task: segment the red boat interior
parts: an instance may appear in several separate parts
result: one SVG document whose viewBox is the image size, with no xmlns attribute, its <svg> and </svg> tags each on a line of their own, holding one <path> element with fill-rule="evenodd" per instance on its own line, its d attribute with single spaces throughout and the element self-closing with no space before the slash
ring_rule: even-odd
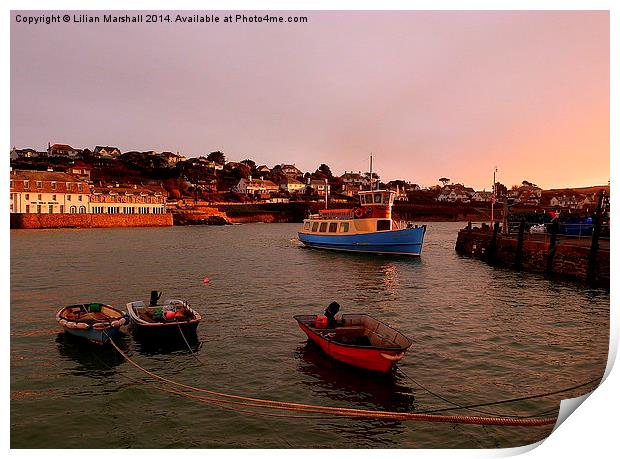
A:
<svg viewBox="0 0 620 459">
<path fill-rule="evenodd" d="M 372 317 L 365 314 L 343 314 L 336 322 L 336 326 L 332 327 L 316 328 L 316 315 L 311 315 L 295 316 L 296 320 L 307 327 L 313 332 L 329 341 L 345 345 L 386 349 L 391 349 L 404 351 L 411 346 L 412 342 L 401 333 L 382 323 Z"/>
</svg>

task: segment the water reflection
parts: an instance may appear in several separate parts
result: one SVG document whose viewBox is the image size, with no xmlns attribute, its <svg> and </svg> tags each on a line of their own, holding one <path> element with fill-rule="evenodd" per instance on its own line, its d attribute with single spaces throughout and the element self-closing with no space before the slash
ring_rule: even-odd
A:
<svg viewBox="0 0 620 459">
<path fill-rule="evenodd" d="M 96 379 L 102 376 L 109 376 L 115 372 L 114 368 L 123 363 L 124 359 L 113 346 L 96 344 L 82 338 L 74 336 L 63 332 L 57 334 L 55 341 L 57 350 L 60 356 L 67 360 L 75 361 L 78 365 L 71 372 L 71 374 L 85 376 Z M 126 350 L 129 345 L 129 337 L 121 333 L 115 337 L 115 342 L 122 350 Z"/>
<path fill-rule="evenodd" d="M 315 393 L 342 402 L 346 402 L 347 406 L 365 407 L 370 409 L 407 412 L 415 410 L 417 406 L 415 397 L 410 387 L 403 385 L 404 380 L 396 373 L 383 374 L 365 371 L 336 361 L 330 358 L 314 343 L 309 341 L 296 349 L 295 357 L 299 361 L 298 370 L 308 378 L 302 378 L 302 383 Z"/>
<path fill-rule="evenodd" d="M 132 334 L 135 341 L 135 348 L 139 353 L 147 356 L 151 356 L 157 354 L 170 354 L 174 353 L 183 354 L 185 353 L 190 354 L 199 351 L 202 345 L 195 330 L 190 332 L 188 331 L 174 333 L 174 332 L 167 333 L 157 336 L 150 336 L 134 332 Z"/>
</svg>

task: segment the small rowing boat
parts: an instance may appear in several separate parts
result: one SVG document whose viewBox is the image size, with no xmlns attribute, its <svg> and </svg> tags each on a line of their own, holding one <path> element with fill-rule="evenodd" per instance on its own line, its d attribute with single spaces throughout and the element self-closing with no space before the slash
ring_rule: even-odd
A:
<svg viewBox="0 0 620 459">
<path fill-rule="evenodd" d="M 188 303 L 184 301 L 175 299 L 170 299 L 160 302 L 161 293 L 152 290 L 149 305 L 145 305 L 144 301 L 138 301 L 127 303 L 127 309 L 132 329 L 137 334 L 144 338 L 160 338 L 165 336 L 172 337 L 179 336 L 179 330 L 184 333 L 195 333 L 197 327 L 201 319 L 200 314 L 190 307 Z"/>
<path fill-rule="evenodd" d="M 385 373 L 391 370 L 395 363 L 401 360 L 412 343 L 406 336 L 394 329 L 367 314 L 342 314 L 340 318 L 336 320 L 335 315 L 339 308 L 338 303 L 332 303 L 325 312 L 325 315 L 295 315 L 294 319 L 312 342 L 317 343 L 327 355 L 338 361 L 364 369 Z"/>
<path fill-rule="evenodd" d="M 124 312 L 102 303 L 90 303 L 69 306 L 62 309 L 56 314 L 56 319 L 66 333 L 83 338 L 95 343 L 102 344 L 107 342 L 119 332 L 121 326 L 125 325 L 128 321 L 128 317 Z"/>
</svg>

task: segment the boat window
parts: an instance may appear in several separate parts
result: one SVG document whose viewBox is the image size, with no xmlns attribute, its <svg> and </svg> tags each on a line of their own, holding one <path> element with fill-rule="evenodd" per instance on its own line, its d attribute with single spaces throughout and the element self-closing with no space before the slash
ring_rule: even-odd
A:
<svg viewBox="0 0 620 459">
<path fill-rule="evenodd" d="M 390 205 L 393 205 L 395 197 L 396 196 L 392 194 L 390 197 Z"/>
<path fill-rule="evenodd" d="M 383 195 L 383 204 L 388 205 L 390 204 L 390 200 L 391 194 L 387 194 L 387 193 Z"/>
<path fill-rule="evenodd" d="M 337 232 L 337 226 L 338 226 L 337 222 L 330 222 L 329 225 L 329 232 Z"/>
<path fill-rule="evenodd" d="M 345 232 L 349 232 L 349 222 L 342 222 L 344 223 L 340 223 L 340 231 L 341 233 Z"/>
<path fill-rule="evenodd" d="M 327 222 L 323 222 L 320 224 L 319 231 L 320 232 L 326 232 L 327 230 Z"/>
<path fill-rule="evenodd" d="M 390 230 L 391 228 L 391 220 L 378 220 L 377 223 L 377 231 L 383 231 Z"/>
<path fill-rule="evenodd" d="M 382 195 L 379 193 L 375 193 L 374 196 L 374 203 L 382 204 L 381 203 Z"/>
<path fill-rule="evenodd" d="M 310 222 L 305 222 L 304 225 L 304 230 L 309 230 L 311 225 Z"/>
<path fill-rule="evenodd" d="M 312 232 L 317 232 L 318 228 L 318 222 L 313 222 L 312 227 Z"/>
</svg>

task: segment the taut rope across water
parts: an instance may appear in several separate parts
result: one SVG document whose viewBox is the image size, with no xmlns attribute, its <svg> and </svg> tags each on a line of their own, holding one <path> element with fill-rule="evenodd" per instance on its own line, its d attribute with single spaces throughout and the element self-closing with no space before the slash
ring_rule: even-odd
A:
<svg viewBox="0 0 620 459">
<path fill-rule="evenodd" d="M 109 340 L 113 347 L 133 366 L 150 377 L 181 388 L 211 395 L 212 397 L 197 396 L 178 390 L 164 389 L 165 391 L 218 404 L 228 404 L 265 409 L 327 414 L 337 416 L 380 419 L 470 424 L 512 426 L 533 426 L 552 425 L 557 422 L 557 417 L 541 418 L 523 418 L 489 417 L 409 413 L 355 409 L 304 404 L 247 397 L 224 393 L 196 387 L 177 382 L 155 374 L 136 363 L 119 348 L 114 341 Z"/>
</svg>

